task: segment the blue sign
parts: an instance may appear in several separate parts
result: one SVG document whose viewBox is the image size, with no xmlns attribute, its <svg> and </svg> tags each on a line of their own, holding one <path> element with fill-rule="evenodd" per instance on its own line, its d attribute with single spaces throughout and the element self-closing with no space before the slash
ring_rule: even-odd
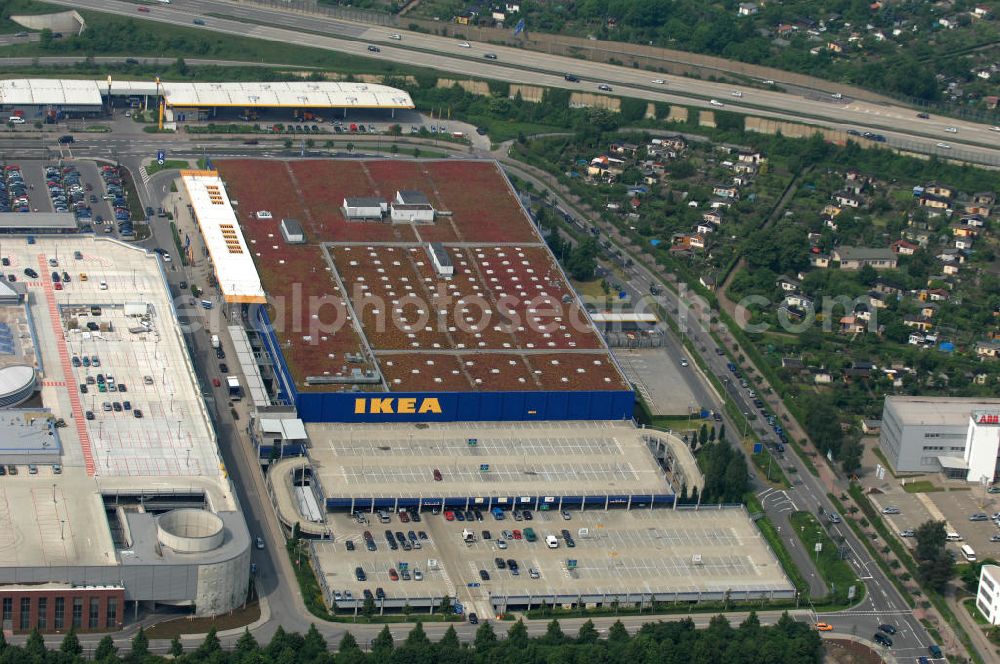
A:
<svg viewBox="0 0 1000 664">
<path fill-rule="evenodd" d="M 526 27 L 525 19 L 521 18 L 514 28 L 514 37 L 525 31 Z"/>
<path fill-rule="evenodd" d="M 184 246 L 185 250 L 189 248 L 191 243 L 189 234 L 185 234 L 185 244 Z"/>
<path fill-rule="evenodd" d="M 759 454 L 763 452 L 763 444 L 759 442 L 754 444 L 753 449 L 753 454 Z"/>
<path fill-rule="evenodd" d="M 489 464 L 481 464 L 480 467 L 480 471 L 483 472 L 488 472 L 490 467 Z"/>
<path fill-rule="evenodd" d="M 455 614 L 460 615 L 462 614 L 464 610 L 464 606 L 460 603 L 456 601 L 453 607 L 453 610 Z"/>
<path fill-rule="evenodd" d="M 159 150 L 156 155 L 157 163 L 161 165 L 164 163 L 165 157 L 165 151 L 163 150 Z"/>
</svg>

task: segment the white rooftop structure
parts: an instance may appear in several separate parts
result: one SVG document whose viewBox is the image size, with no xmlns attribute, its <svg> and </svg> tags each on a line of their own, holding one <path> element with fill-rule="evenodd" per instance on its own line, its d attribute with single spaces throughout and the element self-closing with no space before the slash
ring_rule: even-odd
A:
<svg viewBox="0 0 1000 664">
<path fill-rule="evenodd" d="M 266 297 L 250 252 L 238 223 L 223 182 L 216 171 L 181 170 L 181 176 L 215 270 L 215 274 L 225 301 L 231 303 L 265 303 Z"/>
<path fill-rule="evenodd" d="M 413 108 L 414 104 L 409 94 L 401 90 L 377 84 L 342 82 L 250 82 L 218 83 L 166 82 L 162 84 L 167 105 L 174 107 L 220 107 L 224 106 L 245 107 L 341 108 Z"/>
<path fill-rule="evenodd" d="M 160 81 L 160 87 L 168 107 L 225 107 L 358 108 L 414 108 L 414 104 L 409 94 L 401 90 L 378 84 L 324 81 L 316 82 L 299 81 L 283 82 L 174 82 Z M 108 79 L 85 80 L 32 78 L 0 80 L 0 106 L 33 105 L 92 106 L 100 107 L 109 87 Z M 115 95 L 157 95 L 156 81 L 126 81 L 110 80 L 110 92 Z"/>
<path fill-rule="evenodd" d="M 303 420 L 296 418 L 261 418 L 260 421 L 261 432 L 271 436 L 279 436 L 284 440 L 304 440 L 308 438 Z"/>
<path fill-rule="evenodd" d="M 25 105 L 66 105 L 79 106 L 90 105 L 99 107 L 102 103 L 101 90 L 97 81 L 89 80 L 55 79 L 10 79 L 0 81 L 0 105 L 8 106 Z"/>
</svg>

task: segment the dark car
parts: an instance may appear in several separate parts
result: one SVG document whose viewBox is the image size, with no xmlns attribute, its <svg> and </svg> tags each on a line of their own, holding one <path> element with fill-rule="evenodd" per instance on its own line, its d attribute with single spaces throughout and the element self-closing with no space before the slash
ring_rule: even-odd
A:
<svg viewBox="0 0 1000 664">
<path fill-rule="evenodd" d="M 366 581 L 366 575 L 362 567 L 358 566 L 355 570 L 356 579 L 361 582 Z"/>
<path fill-rule="evenodd" d="M 486 59 L 496 60 L 498 59 L 496 54 L 494 53 L 487 53 L 482 56 Z"/>
<path fill-rule="evenodd" d="M 892 639 L 880 633 L 873 634 L 873 640 L 877 643 L 883 646 L 888 647 L 892 647 L 893 643 Z"/>
<path fill-rule="evenodd" d="M 922 112 L 917 114 L 917 117 L 921 119 L 929 119 L 930 117 L 928 113 L 924 113 Z"/>
<path fill-rule="evenodd" d="M 479 621 L 478 618 L 477 614 L 474 612 L 470 612 L 468 615 L 468 619 L 470 624 L 473 625 L 477 625 Z"/>
<path fill-rule="evenodd" d="M 58 144 L 71 144 L 75 142 L 74 136 L 70 135 L 64 135 L 58 138 Z"/>
<path fill-rule="evenodd" d="M 896 634 L 897 630 L 894 626 L 887 624 L 879 625 L 879 630 L 885 633 L 885 634 L 892 635 Z"/>
<path fill-rule="evenodd" d="M 506 569 L 506 563 L 504 559 L 499 557 L 498 557 L 496 558 L 495 559 L 495 564 L 497 569 L 500 570 Z"/>
<path fill-rule="evenodd" d="M 225 362 L 221 362 L 220 364 L 219 362 L 219 369 L 221 373 L 228 373 L 229 369 L 228 366 Z"/>
<path fill-rule="evenodd" d="M 377 587 L 375 592 L 376 598 L 381 599 L 385 599 L 386 595 L 385 590 L 381 587 Z"/>
<path fill-rule="evenodd" d="M 484 569 L 480 569 L 482 570 L 479 570 L 479 575 L 482 581 L 488 581 L 490 580 L 490 576 L 488 572 Z"/>
<path fill-rule="evenodd" d="M 349 540 L 348 539 L 345 543 L 346 550 L 349 551 L 354 551 L 355 549 L 355 545 L 353 541 Z"/>
<path fill-rule="evenodd" d="M 376 53 L 380 52 L 380 48 L 374 45 L 369 45 L 367 48 L 369 52 L 373 52 Z"/>
<path fill-rule="evenodd" d="M 580 81 L 579 77 L 576 76 L 571 74 L 565 74 L 563 79 L 569 82 L 578 82 Z"/>
</svg>

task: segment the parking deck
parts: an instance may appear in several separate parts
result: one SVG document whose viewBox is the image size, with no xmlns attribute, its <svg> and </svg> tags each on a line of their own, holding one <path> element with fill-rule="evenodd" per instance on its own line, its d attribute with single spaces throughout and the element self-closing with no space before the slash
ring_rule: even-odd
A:
<svg viewBox="0 0 1000 664">
<path fill-rule="evenodd" d="M 542 506 L 558 510 L 564 505 L 596 507 L 670 506 L 681 483 L 699 484 L 694 464 L 684 443 L 670 436 L 636 429 L 630 422 L 602 422 L 475 423 L 419 425 L 308 425 L 313 469 L 331 511 L 348 511 L 403 507 L 441 507 Z M 662 468 L 650 448 L 650 435 L 662 442 L 668 459 Z M 691 482 L 682 479 L 685 472 L 693 477 Z"/>
<path fill-rule="evenodd" d="M 482 616 L 545 604 L 556 605 L 668 602 L 691 602 L 728 596 L 734 599 L 794 596 L 794 590 L 743 507 L 700 509 L 569 512 L 567 520 L 559 511 L 534 511 L 531 520 L 514 521 L 509 511 L 502 522 L 483 511 L 483 521 L 447 521 L 443 515 L 423 514 L 420 523 L 402 523 L 396 513 L 386 525 L 370 514 L 368 525 L 358 525 L 349 515 L 335 515 L 329 522 L 335 540 L 314 543 L 314 554 L 324 589 L 340 609 L 350 611 L 363 602 L 365 589 L 383 588 L 386 599 L 377 603 L 379 609 L 437 607 L 446 594 Z M 420 550 L 390 550 L 385 540 L 385 529 L 406 537 L 412 529 L 421 545 Z M 412 579 L 393 581 L 390 570 L 400 571 L 400 562 L 406 564 Z M 378 550 L 367 551 L 362 533 L 370 530 Z M 533 543 L 524 539 L 524 528 L 532 528 L 539 538 Z M 558 548 L 549 548 L 544 541 L 549 534 L 558 537 Z M 570 549 L 561 531 L 568 530 L 575 545 Z M 361 567 L 367 580 L 358 582 L 354 568 Z M 463 531 L 474 532 L 473 542 L 464 542 Z M 517 562 L 518 575 L 511 574 L 509 559 Z M 414 569 L 420 570 L 424 580 L 413 580 Z M 347 540 L 355 542 L 355 551 L 346 550 Z M 497 558 L 503 558 L 503 569 L 498 568 Z M 497 545 L 501 538 L 507 545 L 502 549 Z"/>
</svg>

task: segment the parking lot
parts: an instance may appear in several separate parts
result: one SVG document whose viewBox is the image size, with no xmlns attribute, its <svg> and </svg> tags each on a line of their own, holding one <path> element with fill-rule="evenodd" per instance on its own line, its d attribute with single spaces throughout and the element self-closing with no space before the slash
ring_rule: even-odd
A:
<svg viewBox="0 0 1000 664">
<path fill-rule="evenodd" d="M 571 511 L 566 519 L 560 511 L 533 511 L 530 519 L 516 520 L 509 510 L 500 522 L 488 511 L 469 521 L 448 520 L 449 514 L 422 513 L 420 523 L 401 522 L 399 514 L 389 515 L 390 523 L 382 524 L 374 513 L 367 516 L 370 524 L 359 524 L 348 514 L 330 518 L 335 540 L 315 543 L 320 573 L 331 596 L 341 609 L 351 610 L 363 601 L 365 590 L 385 592 L 378 606 L 390 609 L 437 606 L 445 594 L 484 614 L 529 605 L 652 601 L 695 601 L 729 594 L 734 597 L 788 596 L 792 590 L 779 564 L 742 508 L 697 510 Z M 395 540 L 416 538 L 420 548 L 390 550 L 386 537 L 387 528 Z M 363 531 L 371 532 L 376 551 L 367 551 Z M 524 529 L 532 528 L 537 541 L 529 542 Z M 362 567 L 366 581 L 357 581 L 356 567 Z M 411 579 L 402 578 L 400 563 L 404 562 Z M 556 546 L 550 548 L 545 538 L 555 536 Z M 421 571 L 422 581 L 414 580 L 414 570 Z M 346 541 L 354 542 L 354 551 L 348 551 Z"/>
<path fill-rule="evenodd" d="M 1000 528 L 992 521 L 970 521 L 970 516 L 977 513 L 993 514 L 1000 511 L 1000 494 L 988 494 L 984 487 L 963 482 L 950 482 L 934 476 L 932 483 L 948 490 L 920 493 L 906 493 L 899 484 L 889 488 L 884 495 L 872 495 L 873 502 L 881 509 L 888 506 L 900 507 L 900 514 L 883 516 L 895 532 L 916 528 L 928 520 L 946 521 L 948 531 L 957 532 L 964 539 L 946 545 L 962 560 L 960 550 L 961 544 L 967 544 L 973 548 L 979 558 L 1000 558 L 1000 542 L 990 542 L 990 536 L 1000 535 Z M 915 538 L 903 538 L 911 547 L 915 545 Z"/>
<path fill-rule="evenodd" d="M 47 183 L 46 168 L 61 169 L 72 166 L 79 174 L 79 181 L 84 190 L 84 200 L 90 209 L 91 219 L 81 219 L 81 223 L 92 223 L 97 232 L 105 232 L 114 228 L 114 223 L 109 223 L 102 228 L 94 221 L 99 217 L 104 220 L 114 221 L 114 213 L 109 201 L 104 199 L 107 189 L 96 164 L 89 160 L 23 161 L 10 159 L 6 164 L 19 166 L 25 184 L 28 185 L 27 195 L 33 212 L 54 212 L 54 207 Z"/>
<path fill-rule="evenodd" d="M 670 356 L 665 348 L 650 348 L 646 349 L 613 349 L 614 354 L 627 377 L 651 403 L 656 414 L 671 415 L 686 415 L 699 409 L 700 405 L 688 385 L 689 376 L 682 375 L 681 371 L 692 371 L 692 369 L 680 367 L 677 359 Z"/>
</svg>

